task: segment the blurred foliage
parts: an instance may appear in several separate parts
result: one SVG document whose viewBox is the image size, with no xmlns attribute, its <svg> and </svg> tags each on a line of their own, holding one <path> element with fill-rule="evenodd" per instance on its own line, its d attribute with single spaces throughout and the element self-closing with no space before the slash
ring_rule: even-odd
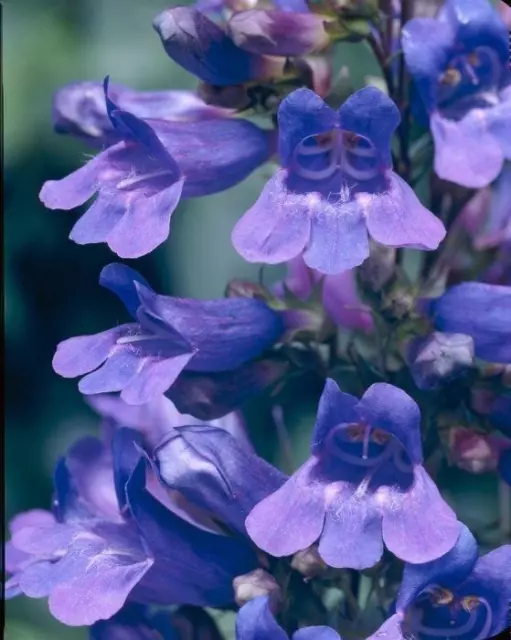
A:
<svg viewBox="0 0 511 640">
<path fill-rule="evenodd" d="M 3 5 L 4 161 L 4 259 L 6 354 L 6 520 L 18 511 L 50 505 L 52 469 L 58 457 L 77 436 L 95 431 L 98 421 L 82 400 L 74 382 L 58 378 L 50 366 L 56 343 L 72 335 L 95 332 L 124 321 L 124 310 L 115 298 L 96 284 L 101 267 L 117 258 L 103 245 L 79 247 L 66 239 L 77 213 L 46 211 L 37 198 L 43 181 L 62 177 L 83 163 L 90 151 L 78 142 L 53 134 L 50 117 L 52 93 L 61 85 L 79 79 L 100 80 L 109 73 L 113 81 L 144 89 L 193 87 L 194 80 L 167 58 L 151 25 L 152 18 L 169 4 L 163 0 L 9 0 Z M 182 204 L 174 218 L 172 236 L 167 244 L 135 265 L 162 292 L 205 297 L 221 295 L 229 278 L 257 278 L 258 267 L 244 263 L 231 246 L 230 233 L 236 219 L 254 201 L 269 171 L 264 168 L 227 193 Z M 85 638 L 85 632 L 60 625 L 48 614 L 46 601 L 19 599 L 7 604 L 6 640 L 63 640 Z M 314 380 L 303 382 L 283 399 L 285 420 L 295 466 L 306 458 L 313 416 L 322 385 Z M 376 64 L 365 45 L 342 44 L 336 52 L 336 69 L 350 68 L 349 85 L 355 88 L 367 82 L 379 82 Z M 278 457 L 278 436 L 268 406 L 250 407 L 250 423 L 256 446 L 267 457 L 285 466 L 285 460 Z M 465 487 L 469 481 L 483 492 L 479 502 L 483 522 L 497 509 L 485 495 L 496 495 L 495 487 L 464 476 L 455 483 L 448 479 L 449 487 Z M 472 493 L 464 511 L 474 516 L 479 511 Z M 464 491 L 450 489 L 453 499 Z M 264 276 L 271 278 L 279 271 L 267 271 Z"/>
</svg>

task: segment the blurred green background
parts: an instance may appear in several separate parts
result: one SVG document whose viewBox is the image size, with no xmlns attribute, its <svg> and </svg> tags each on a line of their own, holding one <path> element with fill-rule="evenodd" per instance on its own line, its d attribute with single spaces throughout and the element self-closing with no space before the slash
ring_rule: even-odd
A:
<svg viewBox="0 0 511 640">
<path fill-rule="evenodd" d="M 16 512 L 36 507 L 47 508 L 50 502 L 52 469 L 57 459 L 74 439 L 97 429 L 97 419 L 83 402 L 74 382 L 60 378 L 52 372 L 51 362 L 56 344 L 68 336 L 97 332 L 124 320 L 123 310 L 117 299 L 96 284 L 101 267 L 117 258 L 103 245 L 80 247 L 66 238 L 79 213 L 44 210 L 37 197 L 44 180 L 60 178 L 81 165 L 90 150 L 77 141 L 53 134 L 50 116 L 52 93 L 63 84 L 80 79 L 102 80 L 108 73 L 113 81 L 140 89 L 191 88 L 196 82 L 167 58 L 151 25 L 153 16 L 170 4 L 164 0 L 6 0 L 3 7 L 4 172 L 4 259 L 6 354 L 6 452 L 6 521 Z M 151 255 L 135 262 L 136 266 L 157 289 L 167 293 L 205 297 L 221 295 L 229 277 L 257 277 L 257 267 L 244 263 L 231 248 L 230 233 L 235 221 L 255 199 L 266 177 L 264 168 L 227 193 L 182 204 L 174 217 L 171 239 Z M 48 615 L 46 601 L 21 598 L 7 604 L 6 640 L 72 640 L 86 637 L 85 630 L 63 627 Z M 365 47 L 341 46 L 337 62 L 349 65 L 355 85 L 362 85 L 366 76 L 376 74 L 375 63 Z M 302 453 L 309 437 L 315 399 L 296 406 L 289 418 Z M 496 513 L 494 483 L 487 490 L 486 514 Z"/>
</svg>

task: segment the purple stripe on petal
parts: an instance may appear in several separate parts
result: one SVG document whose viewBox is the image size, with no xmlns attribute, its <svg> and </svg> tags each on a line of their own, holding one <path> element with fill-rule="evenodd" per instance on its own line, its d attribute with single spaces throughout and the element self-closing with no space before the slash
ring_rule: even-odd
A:
<svg viewBox="0 0 511 640">
<path fill-rule="evenodd" d="M 455 545 L 460 533 L 460 525 L 453 510 L 443 500 L 436 486 L 421 465 L 414 468 L 414 481 L 410 489 L 399 493 L 386 490 L 378 501 L 383 515 L 383 538 L 388 549 L 398 557 L 410 563 L 423 563 L 433 561 L 450 551 Z"/>
<path fill-rule="evenodd" d="M 52 362 L 55 372 L 64 377 L 69 378 L 80 376 L 97 368 L 105 361 L 116 346 L 118 339 L 138 326 L 130 324 L 125 324 L 94 335 L 74 337 L 59 343 Z"/>
<path fill-rule="evenodd" d="M 319 553 L 328 565 L 339 568 L 350 568 L 361 570 L 374 566 L 383 555 L 382 526 L 382 517 L 374 503 L 372 494 L 362 492 L 358 488 L 346 483 L 338 482 L 329 486 L 328 491 L 332 496 L 326 515 L 324 528 L 319 545 Z"/>
<path fill-rule="evenodd" d="M 341 203 L 334 205 L 322 200 L 316 207 L 312 208 L 312 224 L 310 241 L 303 255 L 305 261 L 308 266 L 326 274 L 336 274 L 360 265 L 369 255 L 369 246 L 365 220 L 362 214 L 362 208 L 355 202 Z"/>
<path fill-rule="evenodd" d="M 431 118 L 431 130 L 435 143 L 435 170 L 440 178 L 471 188 L 481 188 L 487 186 L 497 178 L 503 166 L 504 156 L 498 140 L 489 130 L 488 117 L 484 109 L 471 109 L 461 120 L 457 121 L 445 119 L 435 112 Z"/>
<path fill-rule="evenodd" d="M 366 211 L 367 227 L 370 234 L 378 243 L 393 247 L 409 247 L 426 250 L 436 250 L 446 233 L 443 223 L 431 212 L 423 206 L 410 186 L 400 177 L 392 172 L 389 176 L 389 190 L 383 193 L 374 195 L 362 194 L 355 196 Z"/>
<path fill-rule="evenodd" d="M 239 220 L 232 233 L 232 242 L 238 253 L 248 261 L 275 264 L 290 260 L 302 252 L 308 240 L 311 226 L 310 215 L 310 198 L 320 198 L 314 194 L 304 195 L 288 191 L 286 183 L 287 171 L 281 169 L 268 181 L 257 201 Z"/>
<path fill-rule="evenodd" d="M 302 466 L 281 488 L 257 504 L 246 519 L 245 524 L 248 534 L 258 547 L 277 557 L 290 555 L 309 546 L 318 539 L 321 533 L 325 516 L 325 486 L 321 480 L 315 477 L 317 460 L 311 459 Z"/>
</svg>

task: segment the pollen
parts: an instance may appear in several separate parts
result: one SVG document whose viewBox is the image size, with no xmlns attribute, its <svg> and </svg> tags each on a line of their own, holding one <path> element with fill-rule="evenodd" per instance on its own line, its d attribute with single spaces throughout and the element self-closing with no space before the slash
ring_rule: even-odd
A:
<svg viewBox="0 0 511 640">
<path fill-rule="evenodd" d="M 466 612 L 470 613 L 476 608 L 480 605 L 480 599 L 476 596 L 465 596 L 461 601 L 461 606 Z"/>
<path fill-rule="evenodd" d="M 440 82 L 447 85 L 451 86 L 455 86 L 459 84 L 461 80 L 462 76 L 459 70 L 453 67 L 449 67 L 442 76 Z"/>
<path fill-rule="evenodd" d="M 449 590 L 439 587 L 438 587 L 431 591 L 430 597 L 434 605 L 440 606 L 449 605 L 453 603 L 454 599 L 454 594 Z"/>
</svg>

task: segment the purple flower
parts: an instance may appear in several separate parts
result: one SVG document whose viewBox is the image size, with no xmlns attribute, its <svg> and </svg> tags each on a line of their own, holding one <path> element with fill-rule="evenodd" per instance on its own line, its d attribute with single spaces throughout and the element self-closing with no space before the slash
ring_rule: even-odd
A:
<svg viewBox="0 0 511 640">
<path fill-rule="evenodd" d="M 56 132 L 75 135 L 96 146 L 104 147 L 120 142 L 123 138 L 121 131 L 114 126 L 107 112 L 103 82 L 82 81 L 68 84 L 60 88 L 55 94 L 53 102 L 53 123 Z M 137 91 L 121 85 L 110 84 L 109 89 L 110 98 L 120 110 L 129 112 L 140 119 L 148 118 L 184 122 L 191 122 L 212 119 L 229 115 L 230 111 L 205 104 L 195 93 L 185 90 L 157 91 Z"/>
<path fill-rule="evenodd" d="M 179 640 L 179 636 L 170 621 L 170 615 L 164 612 L 151 615 L 144 606 L 133 603 L 129 603 L 113 616 L 107 620 L 97 621 L 89 630 L 89 640 L 153 640 L 157 638 L 161 640 Z"/>
<path fill-rule="evenodd" d="M 289 640 L 289 636 L 278 624 L 271 610 L 268 596 L 259 596 L 246 603 L 238 612 L 236 620 L 236 640 Z M 314 626 L 300 629 L 291 635 L 291 640 L 342 640 L 335 630 L 329 627 L 323 626 Z"/>
<path fill-rule="evenodd" d="M 141 432 L 149 448 L 154 448 L 173 432 L 175 427 L 189 425 L 201 424 L 205 423 L 191 415 L 180 413 L 170 399 L 162 395 L 145 404 L 139 405 L 130 405 L 124 402 L 119 396 L 112 394 L 99 394 L 88 397 L 88 404 L 107 421 L 106 430 L 111 431 L 122 426 L 131 428 Z M 209 425 L 223 429 L 237 440 L 239 445 L 249 451 L 253 451 L 242 415 L 237 411 L 228 414 L 219 419 L 210 421 Z"/>
<path fill-rule="evenodd" d="M 447 0 L 436 18 L 417 18 L 408 22 L 403 29 L 402 44 L 408 68 L 414 79 L 421 101 L 429 116 L 431 130 L 435 143 L 435 171 L 441 178 L 469 187 L 483 187 L 493 181 L 501 171 L 505 159 L 511 159 L 511 87 L 509 83 L 509 54 L 508 31 L 500 16 L 488 0 Z"/>
<path fill-rule="evenodd" d="M 396 604 L 397 611 L 370 640 L 389 638 L 393 640 L 404 640 L 413 636 L 419 640 L 429 640 L 454 637 L 460 640 L 484 640 L 504 630 L 508 624 L 509 602 L 511 598 L 511 584 L 509 577 L 511 562 L 511 545 L 505 545 L 479 558 L 477 543 L 468 529 L 463 525 L 455 547 L 445 556 L 435 561 L 420 565 L 406 565 Z"/>
<path fill-rule="evenodd" d="M 285 61 L 266 57 L 245 51 L 236 45 L 230 36 L 218 25 L 197 9 L 191 7 L 179 6 L 165 10 L 154 19 L 153 25 L 160 37 L 165 50 L 171 59 L 204 82 L 216 86 L 238 85 L 257 79 L 269 78 L 282 75 Z"/>
<path fill-rule="evenodd" d="M 216 427 L 203 425 L 177 427 L 155 450 L 154 455 L 159 475 L 163 483 L 170 488 L 178 491 L 192 503 L 213 514 L 230 528 L 245 535 L 245 519 L 254 506 L 270 494 L 276 491 L 283 485 L 287 478 L 268 463 L 241 445 L 234 437 L 224 430 Z"/>
<path fill-rule="evenodd" d="M 432 318 L 437 329 L 444 332 L 463 333 L 473 338 L 476 356 L 484 360 L 501 363 L 511 363 L 511 287 L 475 282 L 466 282 L 450 288 L 440 298 L 426 302 L 427 311 Z"/>
<path fill-rule="evenodd" d="M 142 120 L 129 112 L 121 110 L 106 97 L 109 116 L 113 127 L 122 140 L 100 153 L 77 171 L 58 181 L 47 181 L 41 190 L 40 199 L 50 209 L 72 209 L 86 202 L 96 193 L 96 199 L 71 230 L 70 238 L 79 244 L 104 242 L 122 258 L 135 258 L 149 253 L 166 240 L 169 234 L 171 216 L 181 199 L 206 195 L 227 189 L 244 179 L 256 168 L 267 160 L 271 154 L 270 135 L 248 121 L 223 118 L 193 122 L 173 122 L 162 120 Z M 107 79 L 105 83 L 105 96 L 107 91 Z M 240 138 L 245 142 L 239 146 Z"/>
<path fill-rule="evenodd" d="M 146 473 L 147 462 L 137 445 L 140 439 L 137 433 L 128 429 L 120 429 L 115 433 L 111 454 L 97 439 L 87 438 L 76 443 L 57 467 L 55 474 L 56 497 L 53 512 L 23 514 L 11 525 L 12 537 L 7 552 L 8 571 L 13 574 L 6 584 L 6 590 L 11 596 L 23 593 L 30 597 L 48 597 L 50 611 L 59 620 L 69 625 L 91 625 L 114 616 L 128 600 L 142 604 L 163 605 L 185 603 L 201 606 L 221 606 L 233 601 L 232 579 L 256 567 L 255 555 L 244 542 L 201 529 L 174 514 L 169 507 L 153 495 Z"/>
<path fill-rule="evenodd" d="M 54 371 L 63 376 L 71 378 L 87 374 L 79 383 L 79 390 L 86 395 L 121 391 L 121 397 L 126 403 L 136 405 L 150 402 L 169 389 L 184 369 L 195 372 L 226 372 L 234 370 L 260 355 L 281 337 L 285 328 L 282 316 L 259 301 L 243 298 L 233 298 L 203 301 L 169 297 L 156 294 L 137 272 L 122 264 L 112 264 L 102 269 L 99 283 L 118 295 L 135 321 L 118 326 L 98 334 L 71 338 L 59 344 L 53 360 Z"/>
<path fill-rule="evenodd" d="M 404 391 L 386 383 L 373 384 L 360 399 L 341 392 L 333 380 L 327 380 L 320 402 L 311 448 L 311 456 L 279 490 L 258 504 L 247 517 L 246 528 L 251 538 L 259 547 L 277 557 L 290 555 L 309 546 L 319 539 L 319 554 L 329 566 L 362 569 L 374 566 L 382 556 L 384 543 L 391 552 L 405 561 L 421 563 L 438 558 L 453 547 L 459 534 L 459 525 L 453 512 L 442 499 L 435 485 L 423 468 L 419 408 Z"/>
<path fill-rule="evenodd" d="M 324 25 L 329 21 L 328 17 L 312 13 L 272 10 L 264 10 L 255 9 L 236 13 L 227 22 L 227 31 L 236 45 L 246 51 L 256 54 L 280 56 L 297 56 L 309 54 L 326 48 L 331 41 Z"/>
<path fill-rule="evenodd" d="M 370 309 L 360 301 L 357 290 L 354 270 L 345 271 L 338 274 L 324 276 L 318 271 L 308 267 L 301 256 L 297 256 L 288 262 L 286 278 L 275 286 L 276 295 L 283 297 L 286 289 L 302 301 L 306 301 L 311 295 L 316 285 L 321 282 L 322 302 L 325 311 L 336 325 L 349 329 L 360 330 L 366 332 L 372 331 L 373 323 Z"/>
<path fill-rule="evenodd" d="M 278 112 L 280 153 L 283 167 L 268 181 L 255 205 L 243 216 L 234 229 L 232 239 L 236 249 L 247 261 L 274 264 L 288 261 L 301 254 L 309 267 L 326 274 L 335 274 L 361 264 L 369 255 L 368 233 L 379 243 L 389 246 L 404 246 L 427 250 L 436 249 L 445 235 L 445 230 L 441 222 L 419 202 L 412 189 L 391 168 L 391 137 L 399 121 L 399 113 L 394 103 L 375 87 L 367 87 L 352 95 L 336 113 L 321 98 L 308 89 L 299 89 L 291 93 L 281 104 Z"/>
</svg>

